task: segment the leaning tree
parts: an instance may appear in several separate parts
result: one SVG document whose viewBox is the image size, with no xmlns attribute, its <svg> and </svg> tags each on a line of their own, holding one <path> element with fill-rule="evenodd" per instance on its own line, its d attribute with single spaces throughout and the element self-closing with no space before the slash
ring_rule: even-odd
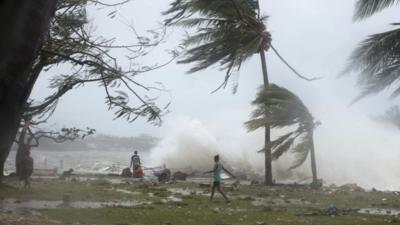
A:
<svg viewBox="0 0 400 225">
<path fill-rule="evenodd" d="M 0 5 L 0 26 L 2 33 L 0 36 L 0 135 L 0 177 L 3 176 L 4 163 L 7 157 L 19 125 L 21 115 L 24 110 L 25 103 L 29 95 L 29 87 L 30 71 L 35 60 L 43 35 L 47 29 L 50 21 L 54 13 L 56 1 L 50 0 L 37 0 L 33 1 L 27 0 L 16 1 L 12 0 L 3 0 Z"/>
<path fill-rule="evenodd" d="M 256 98 L 252 103 L 256 108 L 253 112 L 250 119 L 245 124 L 249 131 L 253 131 L 266 126 L 283 130 L 285 133 L 269 143 L 272 151 L 272 159 L 276 160 L 282 156 L 285 153 L 289 152 L 290 150 L 296 154 L 296 162 L 289 168 L 291 169 L 296 168 L 303 164 L 309 155 L 311 160 L 312 183 L 318 185 L 313 135 L 314 134 L 314 130 L 320 123 L 314 119 L 311 113 L 298 96 L 286 89 L 270 83 L 267 87 L 261 87 Z"/>
<path fill-rule="evenodd" d="M 43 123 L 46 123 L 46 119 L 40 119 L 39 117 L 33 118 L 27 116 L 23 118 L 23 122 L 21 125 L 22 129 L 21 129 L 15 142 L 18 145 L 15 160 L 16 175 L 19 176 L 23 166 L 23 161 L 24 157 L 32 148 L 39 147 L 40 141 L 46 139 L 56 143 L 63 143 L 67 141 L 74 141 L 77 139 L 82 139 L 95 133 L 95 129 L 89 128 L 81 129 L 73 127 L 71 128 L 62 128 L 59 130 L 53 130 L 47 129 L 43 127 Z"/>
<path fill-rule="evenodd" d="M 127 27 L 132 31 L 132 43 L 119 43 L 117 38 L 109 38 L 94 33 L 87 18 L 86 10 L 87 6 L 99 5 L 112 11 L 108 16 L 115 17 L 114 6 L 124 4 L 130 1 L 113 4 L 106 4 L 98 1 L 86 0 L 58 0 L 55 9 L 55 15 L 50 21 L 49 29 L 45 32 L 39 49 L 24 81 L 24 85 L 19 88 L 24 94 L 23 103 L 15 101 L 9 104 L 22 104 L 20 112 L 15 114 L 19 122 L 22 117 L 47 116 L 53 113 L 60 98 L 71 90 L 91 83 L 96 84 L 104 89 L 106 103 L 109 109 L 114 109 L 115 118 L 124 118 L 131 122 L 140 117 L 146 117 L 148 122 L 159 124 L 161 120 L 161 115 L 164 108 L 159 108 L 155 103 L 156 98 L 150 97 L 148 92 L 152 90 L 160 91 L 163 87 L 157 86 L 148 86 L 138 81 L 138 75 L 160 68 L 170 62 L 178 55 L 174 49 L 170 51 L 170 60 L 161 64 L 143 65 L 139 63 L 139 59 L 147 54 L 161 42 L 166 30 L 162 28 L 155 30 L 149 31 L 146 36 L 140 34 L 131 26 Z M 30 95 L 36 82 L 44 73 L 51 76 L 49 88 L 53 89 L 53 93 L 41 100 L 30 99 Z M 2 175 L 5 160 L 10 150 L 11 144 L 15 137 L 19 123 L 13 123 L 13 130 L 9 130 L 9 139 L 1 143 L 5 146 L 0 149 L 1 154 L 0 169 Z M 69 68 L 61 74 L 57 74 L 50 69 L 59 65 Z M 130 101 L 130 96 L 134 97 Z"/>
<path fill-rule="evenodd" d="M 219 63 L 221 69 L 226 71 L 225 78 L 220 86 L 216 90 L 225 87 L 229 79 L 235 70 L 239 70 L 243 62 L 256 54 L 260 55 L 264 86 L 269 86 L 269 80 L 267 70 L 265 52 L 271 48 L 277 55 L 295 74 L 304 79 L 311 80 L 301 75 L 287 63 L 271 44 L 271 36 L 266 27 L 266 16 L 260 16 L 260 12 L 258 0 L 175 0 L 171 4 L 169 9 L 163 13 L 169 17 L 165 21 L 166 25 L 173 26 L 178 26 L 186 28 L 191 28 L 195 30 L 195 34 L 189 35 L 182 43 L 189 48 L 185 52 L 182 59 L 177 63 L 194 63 L 194 65 L 188 72 L 193 73 Z M 265 184 L 269 185 L 273 185 L 271 159 L 270 136 L 270 128 L 267 124 L 265 127 L 265 141 L 264 145 L 265 163 Z"/>
</svg>

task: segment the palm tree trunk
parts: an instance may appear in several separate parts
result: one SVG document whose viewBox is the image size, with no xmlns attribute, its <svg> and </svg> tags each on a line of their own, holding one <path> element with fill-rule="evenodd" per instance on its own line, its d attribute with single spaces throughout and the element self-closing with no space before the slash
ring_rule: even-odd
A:
<svg viewBox="0 0 400 225">
<path fill-rule="evenodd" d="M 313 137 L 313 133 L 312 131 L 311 146 L 310 152 L 311 156 L 311 161 L 312 177 L 313 181 L 311 182 L 315 184 L 317 181 L 317 175 L 316 162 L 315 155 L 314 144 Z"/>
<path fill-rule="evenodd" d="M 265 126 L 265 144 L 264 148 L 265 152 L 265 185 L 273 185 L 272 168 L 272 162 L 270 142 L 270 128 L 269 126 Z M 268 73 L 267 69 L 265 53 L 263 49 L 260 52 L 260 56 L 261 60 L 263 77 L 264 82 L 264 86 L 268 86 L 269 84 Z"/>
</svg>

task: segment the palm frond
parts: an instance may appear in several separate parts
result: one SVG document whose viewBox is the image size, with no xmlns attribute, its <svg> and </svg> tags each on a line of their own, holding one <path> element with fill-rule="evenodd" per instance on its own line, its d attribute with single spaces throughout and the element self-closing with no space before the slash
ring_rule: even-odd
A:
<svg viewBox="0 0 400 225">
<path fill-rule="evenodd" d="M 292 146 L 295 140 L 296 139 L 292 137 L 284 140 L 281 144 L 274 147 L 272 153 L 272 157 L 275 161 L 277 159 L 286 152 L 288 152 Z"/>
<path fill-rule="evenodd" d="M 388 7 L 390 7 L 400 2 L 399 0 L 358 0 L 356 3 L 354 15 L 354 20 L 359 20 L 367 18 L 380 11 Z"/>
<path fill-rule="evenodd" d="M 270 142 L 269 145 L 271 148 L 272 149 L 276 148 L 281 145 L 285 143 L 289 138 L 295 138 L 298 136 L 294 134 L 296 133 L 294 132 L 290 132 L 286 134 L 281 136 L 275 140 Z M 257 152 L 264 152 L 265 150 L 265 148 L 262 149 Z"/>
<path fill-rule="evenodd" d="M 271 84 L 266 88 L 262 87 L 259 92 L 256 99 L 251 103 L 257 107 L 252 114 L 252 118 L 263 117 L 267 116 L 271 121 L 269 125 L 279 127 L 290 126 L 299 122 L 299 121 L 303 121 L 303 123 L 312 124 L 313 122 L 313 118 L 311 114 L 303 103 L 300 98 L 288 90 L 273 84 Z"/>
<path fill-rule="evenodd" d="M 196 13 L 204 15 L 207 17 L 213 17 L 238 18 L 246 16 L 255 17 L 256 15 L 256 10 L 254 0 L 219 0 L 217 1 L 213 0 L 176 0 L 171 3 L 169 9 L 162 13 L 165 15 L 170 17 L 165 20 L 165 24 L 170 25 L 181 21 L 181 20 L 189 17 Z"/>
<path fill-rule="evenodd" d="M 358 80 L 358 84 L 362 89 L 361 94 L 354 100 L 356 101 L 368 95 L 378 93 L 390 87 L 400 81 L 400 29 L 396 29 L 386 32 L 372 35 L 360 44 L 358 48 L 353 52 L 348 66 L 344 73 L 353 72 L 351 71 L 358 72 L 359 75 Z M 397 97 L 400 93 L 400 87 L 392 92 L 392 97 Z"/>
<path fill-rule="evenodd" d="M 293 164 L 290 168 L 290 169 L 294 169 L 297 168 L 303 164 L 306 160 L 311 149 L 311 142 L 312 136 L 306 134 L 301 140 L 293 149 L 292 151 L 296 154 L 296 158 L 294 163 Z"/>
<path fill-rule="evenodd" d="M 282 155 L 290 150 L 296 154 L 296 160 L 292 168 L 299 167 L 306 159 L 311 147 L 313 130 L 315 126 L 314 119 L 310 112 L 298 96 L 286 89 L 273 84 L 268 85 L 270 86 L 260 88 L 256 98 L 252 103 L 256 108 L 251 115 L 251 119 L 244 124 L 250 132 L 268 125 L 272 128 L 288 128 L 296 126 L 294 130 L 285 134 L 270 142 L 270 146 L 272 150 L 272 157 L 276 160 Z"/>
<path fill-rule="evenodd" d="M 271 120 L 269 120 L 266 118 L 255 118 L 250 120 L 246 122 L 245 121 L 245 125 L 248 131 L 254 131 L 260 128 L 270 124 L 271 122 Z"/>
<path fill-rule="evenodd" d="M 234 70 L 238 70 L 243 63 L 254 54 L 262 50 L 266 50 L 270 47 L 271 38 L 264 24 L 266 17 L 258 18 L 256 11 L 258 7 L 255 0 L 175 0 L 170 6 L 168 10 L 164 12 L 164 15 L 169 16 L 164 22 L 168 25 L 173 25 L 185 27 L 191 27 L 195 29 L 195 34 L 187 37 L 183 43 L 187 47 L 187 51 L 183 54 L 182 59 L 177 63 L 192 64 L 194 65 L 187 73 L 193 73 L 207 68 L 213 65 L 219 65 L 220 70 L 225 70 L 226 74 L 223 85 L 225 85 Z"/>
</svg>

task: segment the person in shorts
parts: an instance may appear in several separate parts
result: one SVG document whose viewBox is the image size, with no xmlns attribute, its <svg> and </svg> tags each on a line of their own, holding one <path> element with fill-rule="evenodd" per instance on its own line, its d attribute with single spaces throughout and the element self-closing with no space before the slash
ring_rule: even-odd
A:
<svg viewBox="0 0 400 225">
<path fill-rule="evenodd" d="M 212 201 L 214 196 L 215 190 L 216 189 L 224 198 L 227 203 L 231 202 L 230 201 L 223 191 L 221 189 L 221 173 L 223 169 L 226 173 L 227 173 L 234 178 L 235 176 L 230 172 L 226 169 L 224 168 L 219 159 L 219 155 L 215 155 L 214 158 L 214 162 L 215 162 L 213 170 L 206 172 L 207 173 L 213 173 L 213 179 L 212 190 L 210 198 L 210 201 Z"/>
</svg>

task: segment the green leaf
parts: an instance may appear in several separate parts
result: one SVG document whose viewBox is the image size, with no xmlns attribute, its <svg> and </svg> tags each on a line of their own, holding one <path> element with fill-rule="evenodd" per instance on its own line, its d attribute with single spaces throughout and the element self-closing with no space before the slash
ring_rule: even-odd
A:
<svg viewBox="0 0 400 225">
<path fill-rule="evenodd" d="M 390 7 L 399 3 L 400 1 L 398 0 L 358 0 L 356 3 L 354 17 L 355 20 L 359 20 L 367 18 L 384 9 L 388 7 Z"/>
</svg>

